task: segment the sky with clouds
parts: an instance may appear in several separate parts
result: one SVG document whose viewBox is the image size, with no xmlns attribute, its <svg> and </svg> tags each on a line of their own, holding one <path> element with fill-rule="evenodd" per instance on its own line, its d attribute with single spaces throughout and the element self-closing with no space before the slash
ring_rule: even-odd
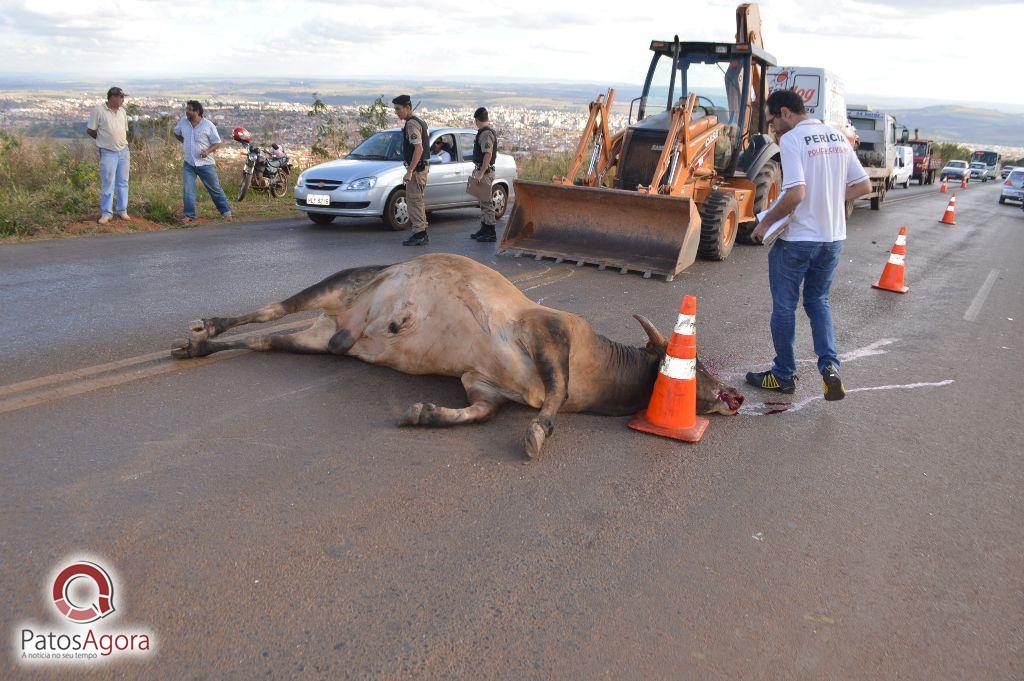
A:
<svg viewBox="0 0 1024 681">
<path fill-rule="evenodd" d="M 457 0 L 277 0 L 112 0 L 108 2 L 0 0 L 0 39 L 5 47 L 0 74 L 99 79 L 181 77 L 295 77 L 307 79 L 457 79 L 469 76 L 503 78 L 609 83 L 641 83 L 647 70 L 649 40 L 678 34 L 682 40 L 732 40 L 736 2 L 679 0 L 626 3 L 601 0 L 518 0 L 514 3 Z M 827 4 L 805 0 L 765 0 L 760 3 L 766 48 L 782 65 L 823 66 L 842 76 L 849 92 L 948 101 L 1001 102 L 1024 106 L 1020 53 L 1024 8 L 1022 0 L 898 0 L 835 0 Z"/>
</svg>

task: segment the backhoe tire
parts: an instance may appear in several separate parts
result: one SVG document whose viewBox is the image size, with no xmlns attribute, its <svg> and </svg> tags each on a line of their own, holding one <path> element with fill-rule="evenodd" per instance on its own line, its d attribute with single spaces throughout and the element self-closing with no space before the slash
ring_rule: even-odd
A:
<svg viewBox="0 0 1024 681">
<path fill-rule="evenodd" d="M 772 159 L 766 163 L 756 175 L 754 179 L 755 186 L 754 209 L 755 214 L 764 210 L 779 196 L 781 180 L 778 163 Z M 738 226 L 736 241 L 743 244 L 756 245 L 761 244 L 751 238 L 751 234 L 759 222 L 755 220 Z"/>
<path fill-rule="evenodd" d="M 712 191 L 699 210 L 702 224 L 697 256 L 703 259 L 717 261 L 725 260 L 734 246 L 738 229 L 738 204 L 730 193 Z"/>
</svg>

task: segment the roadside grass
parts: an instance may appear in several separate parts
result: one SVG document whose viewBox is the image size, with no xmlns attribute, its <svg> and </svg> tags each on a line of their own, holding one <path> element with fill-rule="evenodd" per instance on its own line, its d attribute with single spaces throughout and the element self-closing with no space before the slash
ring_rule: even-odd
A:
<svg viewBox="0 0 1024 681">
<path fill-rule="evenodd" d="M 85 227 L 99 217 L 100 187 L 98 153 L 91 140 L 63 140 L 28 137 L 0 130 L 0 239 L 7 241 L 103 231 Z M 182 145 L 166 131 L 131 141 L 131 162 L 129 184 L 129 214 L 166 228 L 182 228 Z M 242 176 L 240 149 L 229 146 L 217 154 L 219 177 L 236 219 L 266 219 L 296 216 L 292 191 L 301 167 L 292 174 L 288 194 L 276 199 L 264 192 L 250 191 L 242 202 L 235 201 Z M 572 160 L 573 151 L 516 157 L 520 179 L 547 182 L 554 176 L 564 176 Z M 202 219 L 216 220 L 220 215 L 201 184 L 197 189 L 197 216 Z M 128 231 L 156 229 L 155 225 L 119 223 L 118 227 Z"/>
<path fill-rule="evenodd" d="M 95 220 L 99 217 L 100 188 L 98 154 L 92 141 L 66 141 L 26 137 L 0 131 L 0 238 L 12 239 L 55 236 L 66 233 L 70 225 Z M 169 135 L 132 140 L 129 185 L 129 214 L 170 228 L 181 227 L 182 199 L 182 151 L 180 143 Z M 292 191 L 298 172 L 290 176 L 291 186 L 285 196 L 274 199 L 269 193 L 250 191 L 242 203 L 236 200 L 241 178 L 241 158 L 218 154 L 218 173 L 236 219 L 268 218 L 294 216 Z M 197 215 L 201 218 L 216 218 L 220 215 L 201 184 L 197 190 Z"/>
</svg>

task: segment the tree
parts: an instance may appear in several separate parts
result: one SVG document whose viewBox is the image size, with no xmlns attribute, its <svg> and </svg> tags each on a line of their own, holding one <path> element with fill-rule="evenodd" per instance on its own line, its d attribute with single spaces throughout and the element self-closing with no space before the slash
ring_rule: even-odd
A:
<svg viewBox="0 0 1024 681">
<path fill-rule="evenodd" d="M 359 108 L 358 112 L 360 124 L 358 130 L 360 136 L 363 141 L 375 133 L 387 127 L 389 123 L 389 109 L 381 95 L 369 106 Z"/>
<path fill-rule="evenodd" d="M 337 157 L 346 148 L 347 135 L 342 127 L 342 123 L 336 112 L 320 98 L 319 93 L 314 92 L 312 96 L 314 101 L 307 115 L 315 121 L 314 138 L 310 148 L 314 157 L 325 158 Z"/>
</svg>

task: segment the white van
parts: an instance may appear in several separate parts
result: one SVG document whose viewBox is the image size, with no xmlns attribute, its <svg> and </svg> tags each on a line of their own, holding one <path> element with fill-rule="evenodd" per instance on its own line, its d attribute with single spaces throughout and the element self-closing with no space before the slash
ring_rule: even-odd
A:
<svg viewBox="0 0 1024 681">
<path fill-rule="evenodd" d="M 910 180 L 913 173 L 913 147 L 909 146 L 896 146 L 896 161 L 894 165 L 890 184 L 894 187 L 898 185 L 904 188 L 908 188 L 910 184 Z"/>
</svg>

